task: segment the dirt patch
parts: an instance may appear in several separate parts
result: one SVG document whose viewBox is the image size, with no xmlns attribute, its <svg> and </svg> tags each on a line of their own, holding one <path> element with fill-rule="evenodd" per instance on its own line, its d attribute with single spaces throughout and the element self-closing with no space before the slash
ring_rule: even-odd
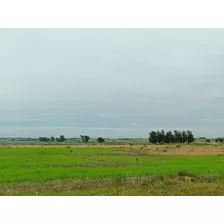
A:
<svg viewBox="0 0 224 224">
<path fill-rule="evenodd" d="M 183 152 L 179 151 L 181 152 L 162 152 L 158 155 L 167 156 L 196 156 L 217 155 L 224 156 L 224 152 L 216 151 L 205 151 L 207 152 L 201 151 L 187 151 Z M 156 155 L 156 153 L 153 154 Z"/>
<path fill-rule="evenodd" d="M 143 152 L 137 152 L 125 151 L 125 153 L 105 153 L 99 154 L 102 156 L 147 156 L 150 154 Z M 89 154 L 90 156 L 93 154 Z"/>
<path fill-rule="evenodd" d="M 89 157 L 94 155 L 94 149 L 105 149 L 105 153 L 98 153 L 95 155 L 108 156 L 150 156 L 154 155 L 161 156 L 176 156 L 180 155 L 185 156 L 193 156 L 216 155 L 224 155 L 224 144 L 219 145 L 215 144 L 206 145 L 200 144 L 182 144 L 178 149 L 175 144 L 169 145 L 144 145 L 134 144 L 130 146 L 129 144 L 112 144 L 114 145 L 106 144 L 75 144 L 73 145 L 69 145 L 70 149 L 93 149 L 93 153 L 89 153 Z M 32 150 L 32 148 L 50 149 L 53 148 L 66 148 L 67 150 L 68 145 L 8 145 L 4 147 L 0 145 L 0 148 L 28 148 Z M 109 151 L 107 154 L 107 149 L 114 149 L 114 153 Z M 68 156 L 73 156 L 72 153 Z"/>
<path fill-rule="evenodd" d="M 134 156 L 147 156 L 150 154 L 143 152 L 130 152 L 127 154 Z"/>
</svg>

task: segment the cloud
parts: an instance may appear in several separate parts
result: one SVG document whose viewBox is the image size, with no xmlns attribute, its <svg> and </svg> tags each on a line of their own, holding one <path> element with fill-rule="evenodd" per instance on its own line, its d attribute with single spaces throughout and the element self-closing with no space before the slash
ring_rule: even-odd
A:
<svg viewBox="0 0 224 224">
<path fill-rule="evenodd" d="M 220 114 L 224 109 L 223 101 L 224 97 L 223 80 L 224 65 L 222 59 L 224 55 L 224 29 L 67 29 L 7 29 L 0 36 L 0 72 L 1 76 L 0 89 L 0 125 L 2 135 L 10 133 L 9 128 L 14 133 L 16 127 L 21 126 L 17 131 L 18 135 L 40 135 L 42 130 L 45 134 L 60 133 L 62 126 L 67 126 L 72 128 L 64 128 L 67 134 L 72 136 L 78 134 L 79 130 L 75 126 L 94 135 L 102 134 L 114 136 L 125 136 L 132 135 L 147 136 L 149 127 L 169 129 L 173 127 L 190 127 L 200 135 L 212 134 L 220 136 L 223 132 L 222 118 Z M 48 125 L 52 128 L 43 128 Z"/>
<path fill-rule="evenodd" d="M 220 122 L 224 119 L 221 117 L 217 118 L 215 120 L 216 122 Z"/>
<path fill-rule="evenodd" d="M 40 121 L 42 119 L 36 118 L 30 118 L 26 120 L 30 121 Z"/>
<path fill-rule="evenodd" d="M 218 123 L 222 121 L 223 119 L 223 117 L 219 117 L 215 118 L 204 118 L 204 122 L 207 123 L 216 123 L 214 122 Z"/>
<path fill-rule="evenodd" d="M 204 122 L 208 123 L 212 122 L 212 118 L 204 118 Z"/>
</svg>

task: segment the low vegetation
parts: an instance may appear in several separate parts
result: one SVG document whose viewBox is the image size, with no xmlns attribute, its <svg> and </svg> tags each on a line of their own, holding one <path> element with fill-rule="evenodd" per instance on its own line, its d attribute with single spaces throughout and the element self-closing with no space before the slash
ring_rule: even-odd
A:
<svg viewBox="0 0 224 224">
<path fill-rule="evenodd" d="M 154 146 L 152 145 L 119 145 L 109 148 L 85 145 L 85 149 L 70 145 L 69 148 L 62 146 L 57 148 L 35 147 L 28 146 L 23 148 L 0 148 L 0 194 L 3 195 L 224 195 L 223 184 L 224 162 L 223 158 L 224 152 L 224 145 L 217 143 L 192 143 L 185 145 L 181 143 L 178 149 L 175 144 Z M 138 158 L 138 174 L 136 167 L 136 158 Z"/>
<path fill-rule="evenodd" d="M 97 140 L 100 144 L 101 143 L 105 142 L 105 139 L 101 137 L 98 137 Z"/>
</svg>

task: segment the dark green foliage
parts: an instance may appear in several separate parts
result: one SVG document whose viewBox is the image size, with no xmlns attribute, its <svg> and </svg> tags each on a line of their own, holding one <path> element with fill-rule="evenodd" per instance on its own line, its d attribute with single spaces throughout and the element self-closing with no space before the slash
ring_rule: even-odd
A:
<svg viewBox="0 0 224 224">
<path fill-rule="evenodd" d="M 181 142 L 183 143 L 187 142 L 188 138 L 188 136 L 186 131 L 182 131 L 181 135 L 182 139 L 181 137 Z"/>
<path fill-rule="evenodd" d="M 172 132 L 173 131 L 168 131 L 166 134 L 164 130 L 160 130 L 162 131 L 151 131 L 149 134 L 149 142 L 154 143 L 152 144 L 161 143 L 159 144 L 168 143 L 186 143 L 186 142 L 190 143 L 194 141 L 195 140 L 192 132 L 188 130 L 186 131 L 179 131 L 175 130 Z"/>
<path fill-rule="evenodd" d="M 222 142 L 223 144 L 224 140 L 223 138 L 219 138 L 219 142 Z"/>
<path fill-rule="evenodd" d="M 51 137 L 50 141 L 51 139 L 52 143 L 54 141 L 59 142 L 63 142 L 67 140 L 65 139 L 64 135 L 59 136 L 61 137 L 55 139 L 54 137 Z"/>
<path fill-rule="evenodd" d="M 157 141 L 159 144 L 162 140 L 162 133 L 159 131 L 156 132 L 157 136 Z"/>
<path fill-rule="evenodd" d="M 222 143 L 224 142 L 224 139 L 222 138 L 218 138 L 214 141 Z"/>
<path fill-rule="evenodd" d="M 206 142 L 210 143 L 212 141 L 210 139 L 206 139 Z"/>
<path fill-rule="evenodd" d="M 169 143 L 174 143 L 175 142 L 174 135 L 173 136 L 172 131 L 168 131 L 166 134 L 166 141 L 164 142 Z"/>
<path fill-rule="evenodd" d="M 187 139 L 188 143 L 194 142 L 195 141 L 193 133 L 191 131 L 187 130 Z"/>
<path fill-rule="evenodd" d="M 59 138 L 60 143 L 61 142 L 64 142 L 66 140 L 64 136 L 65 135 L 61 135 Z"/>
<path fill-rule="evenodd" d="M 182 177 L 186 176 L 191 177 L 192 177 L 196 176 L 192 174 L 187 171 L 183 170 L 179 170 L 181 171 L 178 171 L 176 175 Z"/>
<path fill-rule="evenodd" d="M 52 136 L 50 140 L 52 141 L 50 142 L 54 142 L 55 141 L 55 137 Z"/>
<path fill-rule="evenodd" d="M 105 139 L 101 137 L 98 137 L 97 141 L 100 143 L 106 142 L 105 141 Z"/>
<path fill-rule="evenodd" d="M 85 136 L 82 135 L 80 136 L 83 142 L 87 143 L 89 141 L 90 137 L 85 135 Z"/>
<path fill-rule="evenodd" d="M 148 134 L 150 135 L 149 138 L 149 142 L 154 143 L 154 144 L 157 143 L 157 133 L 154 131 L 152 131 Z"/>
<path fill-rule="evenodd" d="M 161 133 L 161 142 L 165 142 L 166 140 L 166 134 L 164 130 L 162 128 L 160 135 Z"/>
<path fill-rule="evenodd" d="M 174 135 L 175 143 L 182 143 L 182 139 L 181 132 L 176 130 L 174 130 Z"/>
<path fill-rule="evenodd" d="M 58 138 L 55 139 L 57 140 L 55 141 L 60 142 L 60 139 Z"/>
<path fill-rule="evenodd" d="M 48 142 L 50 141 L 50 138 L 44 137 L 39 137 L 39 141 Z"/>
</svg>

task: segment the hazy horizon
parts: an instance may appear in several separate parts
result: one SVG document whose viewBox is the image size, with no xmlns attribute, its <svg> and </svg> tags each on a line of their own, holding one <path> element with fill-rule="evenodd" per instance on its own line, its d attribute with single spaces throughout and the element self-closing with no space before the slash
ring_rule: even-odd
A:
<svg viewBox="0 0 224 224">
<path fill-rule="evenodd" d="M 219 29 L 0 29 L 0 72 L 1 76 L 0 87 L 0 137 L 24 137 L 57 136 L 62 134 L 68 137 L 75 137 L 86 134 L 94 138 L 99 136 L 111 138 L 128 137 L 138 137 L 147 138 L 149 131 L 158 129 L 171 130 L 192 130 L 195 136 L 215 137 L 224 135 L 223 106 L 224 91 L 222 87 L 223 81 L 224 64 L 222 60 L 224 56 L 224 29 Z"/>
</svg>

